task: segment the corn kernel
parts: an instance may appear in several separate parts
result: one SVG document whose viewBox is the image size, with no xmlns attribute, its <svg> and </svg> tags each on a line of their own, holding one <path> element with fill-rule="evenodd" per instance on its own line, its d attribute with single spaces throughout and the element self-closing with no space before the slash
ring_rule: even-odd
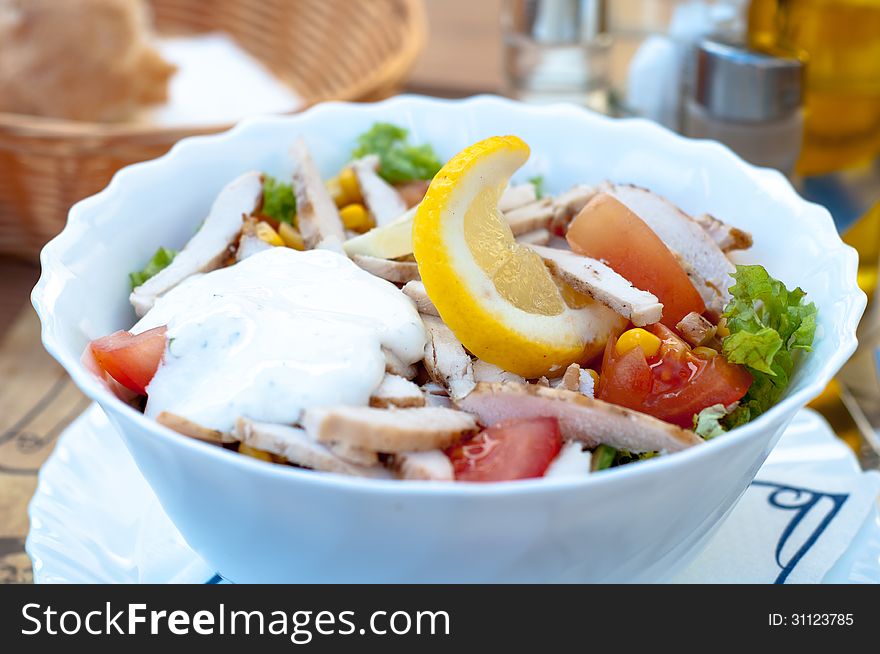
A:
<svg viewBox="0 0 880 654">
<path fill-rule="evenodd" d="M 700 346 L 693 349 L 693 353 L 697 356 L 704 359 L 710 359 L 718 355 L 717 351 L 711 348 L 703 346 Z"/>
<path fill-rule="evenodd" d="M 338 179 L 341 190 L 342 206 L 355 203 L 363 204 L 363 200 L 357 177 L 351 167 L 346 167 L 339 174 Z"/>
<path fill-rule="evenodd" d="M 325 185 L 330 195 L 337 207 L 345 206 L 345 199 L 340 181 L 338 176 L 330 179 L 325 182 Z"/>
<path fill-rule="evenodd" d="M 723 338 L 730 335 L 730 331 L 726 324 L 726 321 L 722 319 L 717 326 L 716 334 L 719 338 Z"/>
<path fill-rule="evenodd" d="M 261 240 L 273 246 L 283 246 L 284 242 L 276 231 L 268 223 L 260 221 L 255 225 L 255 235 Z"/>
<path fill-rule="evenodd" d="M 283 222 L 279 225 L 278 233 L 285 246 L 301 251 L 305 249 L 304 242 L 299 231 L 289 223 Z"/>
<path fill-rule="evenodd" d="M 273 461 L 271 454 L 267 452 L 249 446 L 240 442 L 238 452 L 242 454 L 264 461 L 269 462 Z"/>
<path fill-rule="evenodd" d="M 644 329 L 640 328 L 633 328 L 623 333 L 619 338 L 616 344 L 616 352 L 621 355 L 632 350 L 637 347 L 641 348 L 646 357 L 651 357 L 657 354 L 660 348 L 661 341 L 658 337 Z"/>
<path fill-rule="evenodd" d="M 348 229 L 363 233 L 375 226 L 374 221 L 363 205 L 356 203 L 352 203 L 340 209 L 340 216 L 343 222 L 344 226 Z"/>
</svg>

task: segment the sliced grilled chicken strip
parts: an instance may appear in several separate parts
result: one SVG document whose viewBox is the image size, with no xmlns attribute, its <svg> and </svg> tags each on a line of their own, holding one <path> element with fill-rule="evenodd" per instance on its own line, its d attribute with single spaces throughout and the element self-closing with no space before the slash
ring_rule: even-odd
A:
<svg viewBox="0 0 880 654">
<path fill-rule="evenodd" d="M 418 266 L 415 262 L 403 261 L 395 261 L 364 255 L 355 254 L 351 258 L 359 267 L 376 276 L 396 284 L 403 284 L 415 280 L 420 280 Z"/>
<path fill-rule="evenodd" d="M 241 231 L 244 219 L 256 209 L 262 199 L 262 178 L 259 172 L 247 172 L 228 184 L 218 195 L 201 227 L 167 267 L 131 292 L 130 301 L 139 317 L 145 315 L 153 305 L 156 299 L 193 274 L 211 271 L 223 265 Z"/>
<path fill-rule="evenodd" d="M 589 370 L 581 369 L 579 372 L 579 385 L 577 390 L 583 395 L 593 398 L 596 392 L 595 380 L 592 374 L 591 375 Z"/>
<path fill-rule="evenodd" d="M 394 185 L 407 207 L 411 208 L 416 206 L 421 202 L 425 195 L 430 184 L 430 180 L 413 180 L 408 182 L 400 183 Z"/>
<path fill-rule="evenodd" d="M 425 407 L 401 409 L 381 409 L 369 407 L 344 407 L 308 408 L 304 413 L 302 423 L 310 437 L 320 442 L 344 442 L 363 449 L 386 453 L 395 453 L 444 449 L 478 429 L 472 414 L 452 409 L 433 407 Z"/>
<path fill-rule="evenodd" d="M 454 481 L 454 469 L 448 457 L 440 450 L 430 450 L 422 452 L 405 452 L 392 455 L 390 462 L 390 467 L 397 472 L 401 479 L 410 480 Z"/>
<path fill-rule="evenodd" d="M 215 429 L 204 427 L 186 418 L 169 412 L 163 411 L 156 418 L 157 422 L 183 435 L 200 440 L 216 444 L 223 444 L 236 442 L 238 439 L 232 435 Z"/>
<path fill-rule="evenodd" d="M 428 296 L 423 283 L 419 280 L 412 280 L 404 285 L 402 289 L 403 293 L 407 295 L 415 304 L 417 309 L 420 313 L 432 316 L 439 317 L 439 313 L 436 307 Z"/>
<path fill-rule="evenodd" d="M 751 234 L 735 227 L 729 225 L 709 214 L 704 213 L 693 218 L 710 236 L 722 251 L 726 253 L 738 250 L 744 250 L 750 248 L 753 244 L 753 240 Z"/>
<path fill-rule="evenodd" d="M 274 247 L 257 236 L 257 227 L 258 221 L 254 216 L 249 216 L 243 221 L 241 233 L 235 255 L 236 262 L 241 261 L 261 251 Z"/>
<path fill-rule="evenodd" d="M 474 378 L 475 382 L 504 382 L 526 384 L 526 379 L 514 373 L 505 370 L 495 365 L 479 359 L 475 359 L 472 363 Z"/>
<path fill-rule="evenodd" d="M 564 234 L 570 222 L 583 208 L 597 192 L 596 186 L 576 185 L 569 190 L 552 198 L 553 210 L 553 216 L 550 227 L 555 234 Z"/>
<path fill-rule="evenodd" d="M 441 385 L 433 381 L 423 384 L 421 388 L 425 395 L 426 406 L 437 407 L 454 408 L 452 401 L 448 394 L 448 391 Z"/>
<path fill-rule="evenodd" d="M 409 380 L 415 377 L 417 373 L 417 369 L 415 365 L 407 364 L 403 361 L 392 351 L 382 346 L 382 351 L 385 357 L 386 365 L 386 373 L 388 373 L 402 377 Z"/>
<path fill-rule="evenodd" d="M 310 439 L 303 429 L 285 425 L 256 422 L 245 418 L 239 418 L 236 427 L 236 435 L 247 445 L 282 457 L 296 465 L 324 472 L 331 472 L 356 476 L 381 478 L 390 476 L 383 467 L 367 468 L 351 464 L 336 456 L 325 446 Z"/>
<path fill-rule="evenodd" d="M 730 299 L 728 289 L 733 283 L 730 274 L 735 268 L 715 241 L 697 221 L 666 199 L 646 189 L 631 185 L 619 185 L 607 184 L 603 190 L 610 193 L 637 215 L 650 227 L 672 252 L 678 255 L 686 271 L 709 309 L 719 314 Z"/>
<path fill-rule="evenodd" d="M 701 346 L 712 340 L 715 336 L 717 329 L 715 325 L 701 315 L 695 312 L 689 312 L 675 327 L 688 342 L 695 346 Z"/>
<path fill-rule="evenodd" d="M 653 294 L 636 288 L 628 280 L 600 261 L 565 250 L 540 246 L 530 246 L 532 250 L 541 256 L 552 273 L 577 291 L 592 297 L 639 326 L 655 323 L 661 319 L 663 306 Z"/>
<path fill-rule="evenodd" d="M 455 408 L 451 398 L 447 395 L 426 394 L 425 399 L 426 403 L 425 406 L 430 407 Z"/>
<path fill-rule="evenodd" d="M 353 465 L 357 465 L 367 467 L 371 467 L 380 465 L 379 457 L 377 452 L 363 449 L 342 441 L 331 441 L 324 444 L 330 452 L 341 459 Z"/>
<path fill-rule="evenodd" d="M 573 392 L 580 392 L 580 379 L 581 367 L 576 363 L 572 363 L 566 370 L 562 378 L 560 387 Z"/>
<path fill-rule="evenodd" d="M 365 204 L 372 214 L 378 227 L 385 225 L 396 219 L 408 209 L 404 200 L 397 190 L 378 175 L 379 159 L 375 154 L 353 161 L 351 165 L 357 179 Z"/>
<path fill-rule="evenodd" d="M 326 187 L 303 139 L 299 138 L 290 149 L 294 166 L 292 181 L 296 197 L 297 215 L 297 223 L 306 248 L 311 249 L 318 247 L 332 249 L 341 248 L 345 238 L 344 227 L 335 204 Z"/>
<path fill-rule="evenodd" d="M 439 395 L 448 397 L 448 392 L 446 388 L 440 384 L 434 381 L 428 381 L 420 387 L 423 392 L 427 395 Z"/>
<path fill-rule="evenodd" d="M 243 234 L 240 239 L 235 255 L 236 262 L 239 262 L 264 250 L 272 248 L 273 246 L 254 235 L 248 234 Z"/>
<path fill-rule="evenodd" d="M 529 204 L 537 200 L 537 190 L 534 184 L 530 183 L 521 184 L 508 186 L 502 193 L 498 203 L 499 210 L 503 212 L 508 212 L 519 208 Z"/>
<path fill-rule="evenodd" d="M 424 363 L 427 371 L 432 380 L 444 386 L 454 400 L 463 397 L 473 389 L 475 384 L 471 359 L 460 342 L 442 320 L 436 317 L 422 315 L 428 338 L 426 343 Z"/>
<path fill-rule="evenodd" d="M 544 474 L 544 478 L 581 478 L 591 473 L 592 452 L 584 449 L 583 443 L 576 441 L 570 441 L 564 444 L 560 452 L 550 465 Z"/>
<path fill-rule="evenodd" d="M 386 374 L 379 386 L 373 392 L 370 399 L 370 406 L 381 408 L 405 408 L 425 406 L 425 395 L 418 385 L 398 375 Z"/>
<path fill-rule="evenodd" d="M 551 241 L 551 233 L 546 229 L 540 229 L 528 232 L 516 237 L 517 242 L 528 245 L 540 245 L 545 246 Z"/>
<path fill-rule="evenodd" d="M 552 198 L 544 198 L 536 201 L 503 214 L 511 229 L 515 237 L 538 229 L 545 229 L 549 227 L 554 214 Z"/>
<path fill-rule="evenodd" d="M 577 393 L 558 388 L 554 389 L 537 385 L 493 384 L 480 383 L 469 395 L 457 403 L 459 408 L 474 414 L 483 425 L 491 425 L 506 419 L 552 416 L 558 418 L 564 439 L 582 441 L 590 448 L 602 443 L 635 452 L 658 451 L 675 452 L 703 442 L 694 432 L 685 430 L 647 415 Z"/>
</svg>

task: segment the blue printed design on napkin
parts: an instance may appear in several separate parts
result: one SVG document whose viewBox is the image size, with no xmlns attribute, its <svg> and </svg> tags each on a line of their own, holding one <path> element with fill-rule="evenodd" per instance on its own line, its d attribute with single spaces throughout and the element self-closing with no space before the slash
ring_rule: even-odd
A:
<svg viewBox="0 0 880 654">
<path fill-rule="evenodd" d="M 838 513 L 848 498 L 849 494 L 832 494 L 805 488 L 765 481 L 752 481 L 752 486 L 761 486 L 773 489 L 766 498 L 771 507 L 784 511 L 793 511 L 794 515 L 780 536 L 775 549 L 775 559 L 781 570 L 774 583 L 783 584 L 798 563 L 816 542 Z M 816 513 L 822 518 L 812 531 L 800 535 L 802 541 L 799 547 L 797 542 L 789 543 L 797 528 L 807 516 Z M 789 551 L 795 546 L 795 552 L 784 561 L 783 554 L 787 546 Z"/>
</svg>

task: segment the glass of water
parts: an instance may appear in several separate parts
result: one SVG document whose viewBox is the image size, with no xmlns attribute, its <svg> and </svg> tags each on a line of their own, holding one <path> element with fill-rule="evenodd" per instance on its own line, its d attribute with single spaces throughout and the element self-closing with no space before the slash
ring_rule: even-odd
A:
<svg viewBox="0 0 880 654">
<path fill-rule="evenodd" d="M 552 102 L 567 101 L 583 105 L 607 113 L 609 81 L 608 72 L 611 40 L 605 29 L 605 0 L 504 0 L 502 12 L 504 63 L 508 95 L 529 102 Z"/>
</svg>

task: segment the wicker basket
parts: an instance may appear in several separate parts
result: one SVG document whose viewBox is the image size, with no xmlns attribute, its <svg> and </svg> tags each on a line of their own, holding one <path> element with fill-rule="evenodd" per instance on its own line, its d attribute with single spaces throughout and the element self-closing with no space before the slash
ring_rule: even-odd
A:
<svg viewBox="0 0 880 654">
<path fill-rule="evenodd" d="M 159 33 L 172 34 L 224 31 L 295 90 L 307 105 L 330 99 L 359 100 L 386 96 L 400 83 L 424 44 L 425 34 L 424 9 L 420 0 L 150 0 Z M 104 187 L 116 170 L 131 163 L 157 157 L 182 137 L 227 129 L 231 125 L 209 125 L 186 129 L 138 125 L 86 123 L 0 113 L 0 254 L 35 259 L 42 245 L 63 227 L 70 205 Z"/>
</svg>

